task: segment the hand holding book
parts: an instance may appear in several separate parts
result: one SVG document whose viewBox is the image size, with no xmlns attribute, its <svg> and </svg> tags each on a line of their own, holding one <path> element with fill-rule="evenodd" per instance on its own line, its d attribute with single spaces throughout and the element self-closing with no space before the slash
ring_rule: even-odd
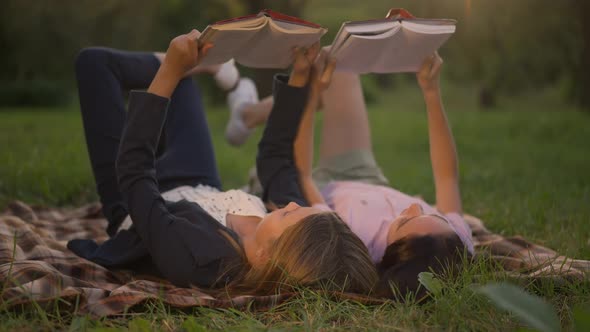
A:
<svg viewBox="0 0 590 332">
<path fill-rule="evenodd" d="M 315 42 L 312 46 L 308 48 L 298 47 L 293 50 L 294 56 L 293 66 L 289 81 L 289 85 L 297 87 L 302 87 L 307 85 L 309 81 L 310 75 L 310 71 L 316 60 L 318 56 L 320 50 L 320 46 L 319 42 Z"/>
<path fill-rule="evenodd" d="M 293 51 L 294 57 L 293 66 L 288 84 L 297 87 L 302 87 L 309 84 L 310 94 L 310 99 L 316 97 L 329 86 L 330 81 L 336 65 L 335 59 L 327 57 L 327 53 L 320 49 L 319 41 L 308 48 L 297 48 Z"/>
<path fill-rule="evenodd" d="M 436 52 L 425 59 L 419 70 L 416 74 L 417 80 L 423 92 L 426 93 L 439 90 L 439 82 L 440 72 L 443 62 L 442 58 L 438 54 L 438 52 Z"/>
<path fill-rule="evenodd" d="M 201 33 L 194 29 L 188 33 L 175 37 L 170 43 L 163 61 L 149 87 L 147 91 L 165 98 L 170 98 L 178 83 L 188 70 L 194 67 L 198 64 L 202 57 L 206 56 L 213 45 L 209 43 L 205 43 L 200 45 L 196 42 Z"/>
</svg>

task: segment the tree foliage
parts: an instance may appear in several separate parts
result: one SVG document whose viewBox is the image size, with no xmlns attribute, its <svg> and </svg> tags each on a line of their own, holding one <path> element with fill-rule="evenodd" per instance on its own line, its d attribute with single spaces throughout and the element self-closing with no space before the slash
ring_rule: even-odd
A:
<svg viewBox="0 0 590 332">
<path fill-rule="evenodd" d="M 203 28 L 211 22 L 268 8 L 314 20 L 329 27 L 331 31 L 325 42 L 334 35 L 343 20 L 379 18 L 391 5 L 390 1 L 380 0 L 360 4 L 353 0 L 289 0 L 281 1 L 259 0 L 123 0 L 5 0 L 0 15 L 0 59 L 3 64 L 0 74 L 0 88 L 13 86 L 26 87 L 29 82 L 43 82 L 31 85 L 37 88 L 57 83 L 73 90 L 74 85 L 72 63 L 80 48 L 97 45 L 134 50 L 163 50 L 172 36 L 194 28 Z M 439 0 L 435 2 L 427 0 L 398 0 L 394 6 L 404 7 L 421 17 L 445 17 L 458 19 L 457 32 L 442 50 L 447 66 L 448 77 L 464 84 L 476 84 L 494 93 L 512 94 L 549 85 L 561 84 L 566 92 L 563 96 L 590 109 L 590 82 L 587 74 L 590 58 L 590 24 L 587 16 L 590 10 L 588 1 L 565 0 L 561 1 L 539 0 L 510 1 L 506 0 Z M 261 77 L 267 78 L 270 74 L 262 72 Z"/>
</svg>

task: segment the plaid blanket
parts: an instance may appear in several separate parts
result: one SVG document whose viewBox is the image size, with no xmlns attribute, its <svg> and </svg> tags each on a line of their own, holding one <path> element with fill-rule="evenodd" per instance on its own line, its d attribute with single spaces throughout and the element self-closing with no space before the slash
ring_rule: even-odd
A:
<svg viewBox="0 0 590 332">
<path fill-rule="evenodd" d="M 72 254 L 66 247 L 67 240 L 78 238 L 91 238 L 100 241 L 107 239 L 105 231 L 106 222 L 101 216 L 100 204 L 94 203 L 77 209 L 33 208 L 19 201 L 9 204 L 8 210 L 0 215 L 0 280 L 2 301 L 7 308 L 26 308 L 30 306 L 45 308 L 56 306 L 97 317 L 121 314 L 131 310 L 137 310 L 150 301 L 161 301 L 169 306 L 182 309 L 197 306 L 265 309 L 280 303 L 296 295 L 292 293 L 269 296 L 242 296 L 231 299 L 215 299 L 204 290 L 196 288 L 178 288 L 166 281 L 136 274 L 123 270 L 109 270 Z M 586 280 L 590 267 L 590 261 L 574 260 L 560 255 L 550 249 L 536 245 L 520 237 L 502 237 L 487 230 L 479 219 L 467 215 L 467 220 L 473 231 L 477 255 L 487 257 L 501 266 L 513 277 L 537 280 L 548 278 L 558 282 Z M 378 304 L 384 301 L 355 294 L 335 294 L 338 298 Z"/>
</svg>

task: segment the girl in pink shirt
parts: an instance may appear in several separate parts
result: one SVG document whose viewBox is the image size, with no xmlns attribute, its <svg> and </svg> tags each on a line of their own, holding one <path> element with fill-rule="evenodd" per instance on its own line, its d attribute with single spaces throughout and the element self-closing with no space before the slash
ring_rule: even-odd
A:
<svg viewBox="0 0 590 332">
<path fill-rule="evenodd" d="M 444 110 L 440 94 L 439 77 L 442 61 L 438 54 L 432 54 L 424 63 L 416 75 L 425 100 L 428 119 L 430 154 L 436 194 L 436 208 L 422 200 L 405 194 L 390 187 L 372 155 L 372 145 L 366 108 L 358 75 L 336 72 L 329 87 L 323 94 L 324 115 L 321 139 L 319 167 L 315 170 L 314 179 L 320 184 L 325 183 L 318 195 L 313 186 L 309 185 L 311 163 L 307 162 L 300 167 L 301 183 L 310 187 L 304 190 L 310 203 L 325 204 L 338 213 L 367 246 L 374 262 L 378 263 L 382 276 L 377 291 L 384 295 L 405 298 L 406 293 L 418 291 L 417 298 L 425 296 L 425 290 L 419 290 L 418 273 L 428 271 L 443 272 L 451 267 L 455 269 L 463 260 L 463 253 L 473 254 L 473 246 L 470 229 L 463 219 L 458 179 L 458 165 L 456 147 Z M 308 128 L 307 135 L 304 131 L 295 143 L 306 144 L 309 157 L 305 159 L 310 162 L 313 151 L 312 135 L 314 107 L 308 107 L 309 116 L 304 116 L 300 130 Z"/>
<path fill-rule="evenodd" d="M 419 288 L 418 273 L 428 271 L 441 272 L 451 270 L 457 270 L 464 257 L 473 254 L 471 231 L 462 216 L 462 207 L 458 181 L 458 166 L 456 149 L 443 107 L 439 85 L 439 77 L 442 61 L 438 54 L 434 54 L 425 60 L 417 75 L 417 79 L 423 93 L 428 117 L 430 156 L 436 192 L 436 205 L 432 206 L 421 200 L 391 188 L 373 157 L 369 124 L 361 86 L 358 75 L 340 72 L 335 72 L 329 85 L 329 77 L 316 79 L 316 86 L 312 85 L 309 98 L 294 145 L 294 154 L 299 174 L 299 183 L 308 202 L 322 208 L 336 211 L 366 245 L 373 260 L 380 268 L 381 278 L 377 290 L 381 295 L 403 299 L 408 292 L 417 292 L 417 298 L 422 298 L 426 291 Z M 312 172 L 314 115 L 321 98 L 324 108 L 318 169 Z M 265 113 L 273 101 L 268 98 L 260 103 L 243 109 L 243 117 L 247 125 L 253 127 L 265 120 Z"/>
</svg>

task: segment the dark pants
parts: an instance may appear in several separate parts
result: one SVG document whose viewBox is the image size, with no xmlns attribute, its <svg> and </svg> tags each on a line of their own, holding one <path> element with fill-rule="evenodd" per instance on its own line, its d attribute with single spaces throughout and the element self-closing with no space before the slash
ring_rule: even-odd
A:
<svg viewBox="0 0 590 332">
<path fill-rule="evenodd" d="M 89 48 L 81 51 L 76 61 L 76 72 L 82 117 L 89 156 L 104 214 L 109 223 L 107 231 L 112 236 L 128 212 L 118 187 L 115 163 L 121 137 L 126 120 L 125 97 L 130 89 L 147 89 L 159 67 L 159 62 L 152 53 L 127 52 L 104 48 Z M 218 173 L 212 144 L 201 98 L 200 91 L 191 78 L 185 78 L 178 85 L 170 101 L 168 113 L 161 140 L 162 146 L 156 161 L 156 170 L 160 191 L 163 192 L 184 185 L 196 186 L 200 183 L 221 189 L 221 184 Z"/>
</svg>

